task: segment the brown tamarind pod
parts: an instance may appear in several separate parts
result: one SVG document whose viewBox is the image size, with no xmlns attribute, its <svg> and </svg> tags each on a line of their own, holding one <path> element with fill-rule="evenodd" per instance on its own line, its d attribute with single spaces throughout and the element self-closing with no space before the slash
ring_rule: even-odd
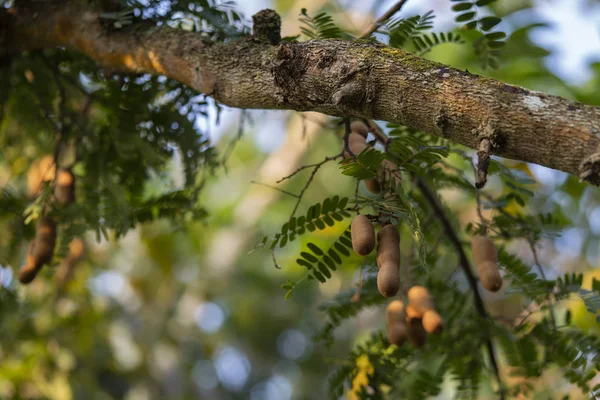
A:
<svg viewBox="0 0 600 400">
<path fill-rule="evenodd" d="M 394 225 L 386 225 L 378 232 L 378 243 L 376 260 L 379 268 L 377 279 L 378 288 L 381 294 L 386 297 L 393 297 L 398 291 L 400 286 L 399 267 L 400 258 L 399 245 L 399 233 Z"/>
<path fill-rule="evenodd" d="M 381 191 L 381 187 L 378 180 L 376 179 L 372 178 L 370 179 L 365 179 L 364 182 L 365 186 L 371 193 L 375 194 L 379 194 Z"/>
<path fill-rule="evenodd" d="M 388 341 L 396 346 L 400 346 L 407 340 L 407 332 L 405 308 L 403 302 L 399 300 L 394 300 L 388 304 L 386 311 L 386 330 Z"/>
<path fill-rule="evenodd" d="M 69 169 L 61 168 L 57 171 L 56 180 L 56 185 L 54 189 L 54 194 L 57 202 L 62 205 L 67 205 L 73 203 L 75 200 L 75 178 L 72 172 Z"/>
<path fill-rule="evenodd" d="M 351 226 L 351 231 L 352 245 L 354 250 L 358 255 L 365 256 L 371 253 L 375 245 L 375 235 L 374 226 L 367 216 L 363 215 L 357 215 L 353 220 Z"/>
<path fill-rule="evenodd" d="M 498 264 L 498 257 L 497 250 L 493 242 L 489 237 L 481 235 L 477 235 L 473 237 L 472 246 L 473 259 L 478 270 L 481 283 L 484 288 L 490 291 L 495 292 L 499 290 L 502 286 L 502 278 L 499 272 Z"/>
<path fill-rule="evenodd" d="M 41 267 L 38 267 L 32 264 L 26 264 L 26 265 L 22 267 L 19 271 L 18 278 L 20 283 L 25 284 L 32 282 L 37 275 Z"/>
<path fill-rule="evenodd" d="M 413 305 L 409 303 L 405 308 L 406 315 L 407 321 L 409 321 L 415 319 L 422 319 L 423 315 L 423 313 L 418 311 Z"/>
<path fill-rule="evenodd" d="M 415 311 L 422 315 L 428 310 L 434 310 L 434 305 L 430 295 L 428 291 L 425 287 L 421 286 L 414 286 L 409 289 L 407 295 L 410 306 L 415 309 Z"/>
<path fill-rule="evenodd" d="M 352 152 L 355 156 L 361 153 L 368 146 L 365 138 L 358 134 L 353 132 L 351 132 L 348 139 L 348 146 Z"/>
<path fill-rule="evenodd" d="M 85 254 L 85 245 L 82 239 L 76 237 L 71 240 L 69 244 L 69 251 L 67 255 L 67 258 L 76 263 L 82 260 Z"/>
<path fill-rule="evenodd" d="M 37 221 L 36 230 L 35 243 L 32 247 L 31 252 L 34 261 L 34 265 L 38 267 L 44 264 L 51 262 L 53 256 L 56 239 L 56 222 L 50 217 L 42 217 Z"/>
<path fill-rule="evenodd" d="M 443 328 L 443 321 L 440 315 L 434 310 L 430 309 L 431 310 L 426 310 L 424 314 L 423 313 L 422 323 L 424 330 L 429 333 L 440 333 Z"/>
<path fill-rule="evenodd" d="M 413 346 L 417 348 L 420 348 L 424 346 L 427 340 L 428 335 L 423 326 L 421 319 L 414 319 L 407 322 L 408 328 L 408 336 Z"/>
<path fill-rule="evenodd" d="M 32 163 L 27 173 L 27 186 L 28 196 L 31 198 L 35 198 L 41 194 L 44 182 L 53 180 L 55 176 L 55 172 L 54 157 L 50 155 L 46 155 Z"/>
<path fill-rule="evenodd" d="M 357 121 L 352 122 L 350 126 L 351 132 L 355 133 L 361 136 L 366 139 L 368 135 L 369 131 L 369 130 L 368 126 L 361 121 L 357 120 Z"/>
</svg>

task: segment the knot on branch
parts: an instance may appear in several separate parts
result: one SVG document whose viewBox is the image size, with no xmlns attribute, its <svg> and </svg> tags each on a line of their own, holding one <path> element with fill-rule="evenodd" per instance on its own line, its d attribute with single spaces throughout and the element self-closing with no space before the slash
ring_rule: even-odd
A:
<svg viewBox="0 0 600 400">
<path fill-rule="evenodd" d="M 478 160 L 477 167 L 477 171 L 475 185 L 478 190 L 484 187 L 487 181 L 487 175 L 492 153 L 493 150 L 497 148 L 498 144 L 498 130 L 492 127 L 491 122 L 484 122 L 478 131 L 479 143 L 477 151 Z"/>
<path fill-rule="evenodd" d="M 265 9 L 253 15 L 253 37 L 261 41 L 265 41 L 272 45 L 276 45 L 280 43 L 281 39 L 280 28 L 281 30 L 281 20 L 279 15 L 273 10 L 269 9 Z"/>
<path fill-rule="evenodd" d="M 583 181 L 585 181 L 597 186 L 600 186 L 600 151 L 591 155 L 582 161 L 579 167 L 579 178 Z"/>
</svg>

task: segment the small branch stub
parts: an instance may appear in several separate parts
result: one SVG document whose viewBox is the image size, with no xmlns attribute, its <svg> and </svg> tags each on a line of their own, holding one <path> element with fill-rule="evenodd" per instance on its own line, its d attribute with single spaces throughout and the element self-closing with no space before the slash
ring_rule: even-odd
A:
<svg viewBox="0 0 600 400">
<path fill-rule="evenodd" d="M 579 178 L 583 181 L 585 181 L 597 186 L 600 186 L 600 152 L 596 152 L 590 156 L 585 159 L 581 164 L 579 168 Z"/>
<path fill-rule="evenodd" d="M 281 17 L 273 10 L 269 9 L 265 9 L 252 16 L 253 22 L 253 37 L 261 41 L 265 41 L 272 45 L 276 45 L 280 43 L 281 39 L 280 29 L 281 31 Z"/>
<path fill-rule="evenodd" d="M 482 124 L 478 130 L 480 140 L 477 152 L 478 158 L 476 178 L 475 185 L 477 189 L 482 189 L 485 185 L 487 181 L 487 175 L 492 151 L 497 148 L 498 138 L 498 132 L 489 121 Z"/>
<path fill-rule="evenodd" d="M 475 184 L 476 188 L 480 189 L 484 187 L 487 181 L 487 173 L 490 162 L 491 152 L 493 147 L 492 142 L 489 138 L 483 138 L 480 142 L 479 147 L 477 153 L 478 157 L 477 170 L 477 174 Z"/>
</svg>

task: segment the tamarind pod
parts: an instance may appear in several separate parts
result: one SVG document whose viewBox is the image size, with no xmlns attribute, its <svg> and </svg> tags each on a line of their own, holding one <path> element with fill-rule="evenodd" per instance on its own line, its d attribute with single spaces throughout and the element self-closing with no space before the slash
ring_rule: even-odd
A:
<svg viewBox="0 0 600 400">
<path fill-rule="evenodd" d="M 36 238 L 39 237 L 46 236 L 56 238 L 56 223 L 53 218 L 46 216 L 40 218 L 37 222 L 36 227 Z"/>
<path fill-rule="evenodd" d="M 443 328 L 443 321 L 440 315 L 434 310 L 428 310 L 423 314 L 422 323 L 423 327 L 426 332 L 430 333 L 440 333 Z"/>
<path fill-rule="evenodd" d="M 355 133 L 361 136 L 366 139 L 368 135 L 369 131 L 369 130 L 368 126 L 361 121 L 357 120 L 357 121 L 352 122 L 350 126 L 351 132 Z"/>
<path fill-rule="evenodd" d="M 54 194 L 57 202 L 62 205 L 67 205 L 73 203 L 75 200 L 75 178 L 73 174 L 69 169 L 62 168 L 58 170 L 56 178 L 56 185 L 54 189 Z"/>
<path fill-rule="evenodd" d="M 371 253 L 375 245 L 375 235 L 374 226 L 367 216 L 363 215 L 358 215 L 353 220 L 351 226 L 351 231 L 352 245 L 354 250 L 358 255 L 365 256 Z"/>
<path fill-rule="evenodd" d="M 421 319 L 414 319 L 408 321 L 407 326 L 408 324 L 408 335 L 409 339 L 414 347 L 419 348 L 423 347 L 426 342 L 428 334 L 423 327 Z"/>
<path fill-rule="evenodd" d="M 373 178 L 369 179 L 365 179 L 364 182 L 365 186 L 371 193 L 376 194 L 380 193 L 381 191 L 381 187 L 378 180 Z"/>
<path fill-rule="evenodd" d="M 390 264 L 386 264 L 381 267 L 378 272 L 377 279 L 377 283 L 378 289 L 381 294 L 386 297 L 393 297 L 399 292 L 400 284 L 399 269 L 397 265 Z"/>
<path fill-rule="evenodd" d="M 351 132 L 348 139 L 348 146 L 354 155 L 358 155 L 368 146 L 366 142 L 365 138 L 358 134 L 353 132 Z"/>
<path fill-rule="evenodd" d="M 376 258 L 379 269 L 377 280 L 377 285 L 381 294 L 386 297 L 391 297 L 397 294 L 400 286 L 399 268 L 400 266 L 399 241 L 399 234 L 395 226 L 391 225 L 386 225 L 378 232 L 378 245 Z"/>
<path fill-rule="evenodd" d="M 34 198 L 40 195 L 41 193 L 44 182 L 53 180 L 55 176 L 55 172 L 54 157 L 50 155 L 46 155 L 32 163 L 27 173 L 27 190 L 29 198 Z"/>
<path fill-rule="evenodd" d="M 399 300 L 394 300 L 387 305 L 386 312 L 386 330 L 388 342 L 397 346 L 401 346 L 407 339 L 406 315 L 403 302 Z"/>
<path fill-rule="evenodd" d="M 34 240 L 34 245 L 30 247 L 32 257 L 34 261 L 34 265 L 38 267 L 44 264 L 51 262 L 53 256 L 56 239 L 56 222 L 50 217 L 43 217 L 38 220 L 36 227 L 36 236 Z"/>
<path fill-rule="evenodd" d="M 497 263 L 498 261 L 498 257 L 497 250 L 493 242 L 489 237 L 481 235 L 477 235 L 473 237 L 472 246 L 473 259 L 478 271 L 482 286 L 488 290 L 494 292 L 498 291 L 502 286 L 502 278 L 500 275 Z"/>
<path fill-rule="evenodd" d="M 400 257 L 399 248 L 399 234 L 395 226 L 390 224 L 381 228 L 377 235 L 378 243 L 376 260 L 379 268 L 380 268 L 385 264 L 393 264 L 399 267 L 399 261 Z"/>
<path fill-rule="evenodd" d="M 412 304 L 408 304 L 405 309 L 407 322 L 408 321 L 415 319 L 422 319 L 423 315 L 423 313 L 417 310 Z"/>
<path fill-rule="evenodd" d="M 76 237 L 71 240 L 69 244 L 69 251 L 66 257 L 73 262 L 77 263 L 83 259 L 85 252 L 85 245 L 82 239 Z"/>
<path fill-rule="evenodd" d="M 414 286 L 409 289 L 407 296 L 410 304 L 416 311 L 422 315 L 428 310 L 434 310 L 434 305 L 430 295 L 428 291 L 425 287 L 421 286 Z"/>
<path fill-rule="evenodd" d="M 498 265 L 495 263 L 489 262 L 485 262 L 477 266 L 479 274 L 479 277 L 483 287 L 489 291 L 496 292 L 501 289 L 503 282 L 502 278 L 499 272 Z"/>
<path fill-rule="evenodd" d="M 31 282 L 37 275 L 41 268 L 42 267 L 31 264 L 26 264 L 26 265 L 22 267 L 19 271 L 18 278 L 20 283 L 25 284 L 27 284 Z"/>
</svg>

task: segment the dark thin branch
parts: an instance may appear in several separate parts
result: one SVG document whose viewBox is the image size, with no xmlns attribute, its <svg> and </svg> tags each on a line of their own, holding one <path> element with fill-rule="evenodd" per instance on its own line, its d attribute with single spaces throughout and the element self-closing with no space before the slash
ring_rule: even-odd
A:
<svg viewBox="0 0 600 400">
<path fill-rule="evenodd" d="M 308 188 L 312 182 L 316 174 L 322 165 L 342 155 L 340 153 L 340 155 L 333 157 L 335 158 L 328 157 L 319 163 L 315 164 L 312 172 L 308 180 L 298 196 L 298 199 L 294 207 L 290 216 L 290 218 L 292 218 L 297 210 L 299 206 L 305 192 Z"/>
<path fill-rule="evenodd" d="M 325 158 L 325 159 L 318 163 L 304 165 L 298 168 L 293 172 L 291 174 L 284 177 L 275 182 L 280 183 L 291 178 L 297 174 L 298 173 L 306 169 L 311 168 L 317 168 L 321 166 L 321 165 L 325 163 L 336 159 L 342 156 L 342 153 L 341 153 L 334 156 L 329 156 Z"/>
<path fill-rule="evenodd" d="M 374 32 L 387 22 L 390 18 L 400 10 L 408 0 L 400 0 L 389 9 L 366 30 L 360 37 L 361 40 L 368 37 Z"/>
<path fill-rule="evenodd" d="M 474 301 L 476 310 L 482 319 L 487 319 L 489 317 L 478 289 L 477 280 L 473 274 L 471 268 L 469 261 L 465 253 L 461 242 L 456 232 L 436 196 L 426 183 L 418 177 L 415 182 L 432 208 L 443 227 L 445 232 L 458 254 L 460 263 L 474 297 Z M 486 345 L 491 364 L 497 381 L 499 386 L 500 398 L 505 399 L 504 389 L 499 370 L 492 341 L 488 338 L 486 341 Z"/>
<path fill-rule="evenodd" d="M 528 242 L 533 255 L 534 262 L 543 280 L 547 281 L 546 275 L 540 262 L 538 256 L 533 239 L 529 239 Z M 554 289 L 550 288 L 547 293 L 546 298 L 549 304 L 549 312 L 551 325 L 555 330 L 557 325 L 556 322 L 552 300 L 553 290 Z"/>
<path fill-rule="evenodd" d="M 383 145 L 386 152 L 387 152 L 389 145 L 391 142 L 391 140 L 381 129 L 373 120 L 369 120 L 368 119 L 367 124 L 370 130 L 378 141 Z"/>
</svg>

